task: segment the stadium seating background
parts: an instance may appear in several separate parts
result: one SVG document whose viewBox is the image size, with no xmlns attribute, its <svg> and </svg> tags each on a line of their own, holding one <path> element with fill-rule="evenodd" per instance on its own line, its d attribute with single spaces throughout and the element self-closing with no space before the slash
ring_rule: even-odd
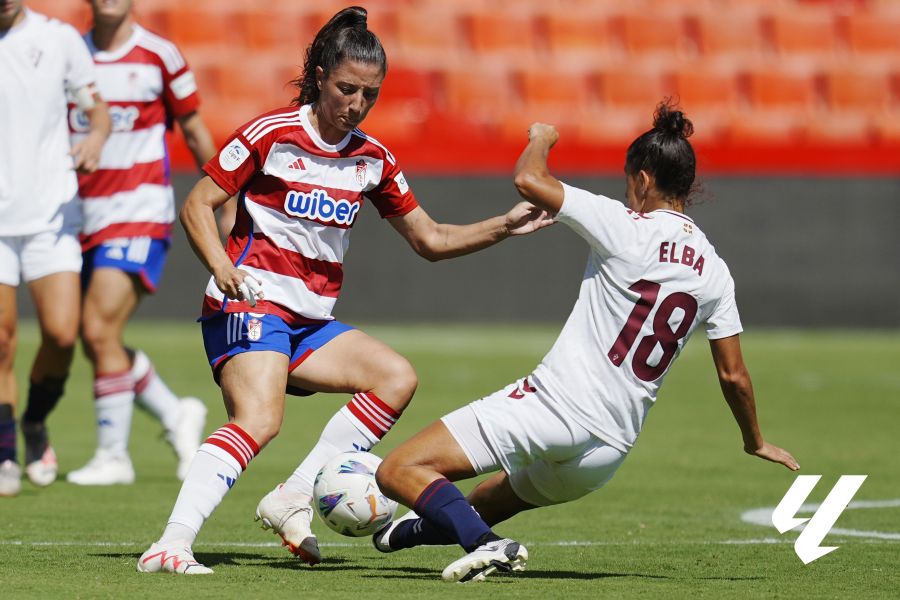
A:
<svg viewBox="0 0 900 600">
<path fill-rule="evenodd" d="M 389 72 L 378 104 L 362 127 L 386 143 L 410 173 L 508 173 L 530 124 L 535 119 L 556 124 L 564 136 L 552 159 L 557 170 L 580 174 L 619 173 L 623 147 L 649 126 L 654 105 L 664 96 L 676 97 L 695 124 L 700 167 L 705 173 L 897 174 L 900 157 L 900 0 L 399 0 L 366 1 L 371 29 L 381 37 L 389 56 Z M 304 50 L 322 23 L 349 2 L 285 0 L 250 2 L 242 0 L 136 0 L 137 21 L 178 43 L 197 75 L 203 102 L 202 112 L 218 142 L 254 115 L 288 103 L 295 92 L 287 83 L 299 73 Z M 91 23 L 87 3 L 81 0 L 27 0 L 28 7 L 67 20 L 84 32 Z M 191 168 L 183 142 L 174 136 L 171 147 L 176 168 Z"/>
</svg>

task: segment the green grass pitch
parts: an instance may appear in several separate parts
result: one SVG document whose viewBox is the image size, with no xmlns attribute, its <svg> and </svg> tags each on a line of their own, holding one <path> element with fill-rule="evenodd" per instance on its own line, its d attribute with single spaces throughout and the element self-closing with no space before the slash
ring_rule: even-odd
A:
<svg viewBox="0 0 900 600">
<path fill-rule="evenodd" d="M 743 455 L 739 432 L 718 389 L 707 346 L 699 332 L 676 363 L 633 453 L 607 487 L 577 502 L 520 515 L 495 530 L 525 542 L 531 554 L 526 572 L 513 576 L 496 576 L 481 584 L 444 584 L 438 576 L 443 567 L 461 554 L 457 547 L 427 548 L 382 555 L 364 539 L 341 538 L 317 523 L 325 561 L 314 569 L 300 565 L 251 519 L 259 497 L 291 473 L 345 397 L 289 398 L 283 432 L 252 464 L 207 524 L 194 547 L 198 559 L 217 570 L 211 577 L 191 578 L 136 573 L 135 558 L 159 535 L 178 491 L 173 454 L 163 440 L 159 424 L 137 411 L 130 444 L 138 481 L 132 486 L 81 489 L 61 481 L 40 491 L 26 482 L 19 497 L 0 500 L 0 598 L 372 598 L 465 597 L 752 598 L 897 597 L 900 589 L 900 507 L 844 511 L 836 527 L 891 534 L 892 540 L 829 534 L 824 543 L 841 548 L 805 567 L 793 552 L 795 534 L 741 522 L 743 511 L 777 504 L 795 478 L 789 470 Z M 809 501 L 821 501 L 841 474 L 868 474 L 856 500 L 900 499 L 897 425 L 900 419 L 900 336 L 895 332 L 760 332 L 744 335 L 745 356 L 754 379 L 763 434 L 796 455 L 804 473 L 824 475 Z M 559 327 L 381 325 L 365 329 L 408 357 L 420 374 L 420 390 L 401 421 L 376 452 L 381 455 L 442 414 L 528 373 L 551 345 Z M 224 410 L 205 363 L 198 327 L 188 322 L 135 324 L 128 333 L 128 342 L 145 349 L 176 394 L 200 396 L 210 408 L 207 432 L 224 423 Z M 77 358 L 64 400 L 49 422 L 63 474 L 80 466 L 92 455 L 95 437 L 89 371 L 82 357 Z M 17 365 L 21 392 L 38 337 L 33 323 L 22 326 Z"/>
</svg>

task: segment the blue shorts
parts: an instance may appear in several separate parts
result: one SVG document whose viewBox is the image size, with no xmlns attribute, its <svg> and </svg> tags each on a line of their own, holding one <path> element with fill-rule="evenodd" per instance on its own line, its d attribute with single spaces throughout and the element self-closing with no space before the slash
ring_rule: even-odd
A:
<svg viewBox="0 0 900 600">
<path fill-rule="evenodd" d="M 279 317 L 274 315 L 243 312 L 239 313 L 223 313 L 201 321 L 203 339 L 208 360 L 213 370 L 214 378 L 218 384 L 221 368 L 228 359 L 244 352 L 261 351 L 274 351 L 287 355 L 290 360 L 289 371 L 292 371 L 315 351 L 342 333 L 354 328 L 335 320 L 313 325 L 292 327 Z M 295 395 L 309 395 L 313 393 L 288 385 L 285 392 Z"/>
<path fill-rule="evenodd" d="M 82 288 L 87 289 L 94 269 L 102 267 L 107 268 L 114 268 L 137 275 L 146 292 L 155 293 L 162 275 L 169 247 L 169 241 L 154 239 L 147 237 L 132 237 L 109 239 L 83 253 L 83 264 L 81 276 Z"/>
</svg>

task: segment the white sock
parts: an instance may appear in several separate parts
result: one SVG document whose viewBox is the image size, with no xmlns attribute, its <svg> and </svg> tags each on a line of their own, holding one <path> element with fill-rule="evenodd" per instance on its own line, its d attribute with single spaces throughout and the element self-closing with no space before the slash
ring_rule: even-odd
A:
<svg viewBox="0 0 900 600">
<path fill-rule="evenodd" d="M 233 422 L 221 427 L 210 435 L 202 445 L 193 459 L 163 534 L 158 542 L 163 543 L 184 540 L 191 544 L 205 521 L 219 504 L 251 460 L 259 451 L 259 446 L 250 436 Z"/>
<path fill-rule="evenodd" d="M 133 411 L 134 396 L 133 387 L 133 381 L 130 370 L 119 373 L 96 376 L 94 382 L 95 408 L 98 427 L 98 448 L 113 454 L 122 455 L 127 454 L 127 450 Z"/>
<path fill-rule="evenodd" d="M 178 422 L 180 408 L 179 399 L 158 375 L 146 354 L 140 350 L 136 350 L 131 371 L 135 383 L 134 388 L 136 401 L 159 420 L 167 431 L 173 431 Z"/>
<path fill-rule="evenodd" d="M 325 426 L 317 443 L 299 466 L 285 483 L 284 488 L 291 492 L 312 496 L 314 480 L 322 466 L 329 460 L 340 453 L 351 451 L 370 451 L 391 428 L 401 414 L 387 405 L 372 393 L 357 393 L 348 404 L 340 409 Z"/>
</svg>

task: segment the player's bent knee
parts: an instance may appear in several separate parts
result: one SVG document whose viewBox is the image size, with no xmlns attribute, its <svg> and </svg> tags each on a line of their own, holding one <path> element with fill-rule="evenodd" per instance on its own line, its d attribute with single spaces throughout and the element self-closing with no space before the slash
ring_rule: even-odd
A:
<svg viewBox="0 0 900 600">
<path fill-rule="evenodd" d="M 396 490 L 394 482 L 397 481 L 397 473 L 399 465 L 398 461 L 390 453 L 382 462 L 376 471 L 376 482 L 380 490 L 391 499 L 396 500 L 397 496 Z"/>
<path fill-rule="evenodd" d="M 42 334 L 42 342 L 60 351 L 73 351 L 78 339 L 78 333 L 77 328 L 72 328 L 68 327 L 64 328 L 61 327 L 46 331 Z"/>
<path fill-rule="evenodd" d="M 382 380 L 377 387 L 381 390 L 381 394 L 385 396 L 384 400 L 389 402 L 393 401 L 403 403 L 399 406 L 393 406 L 393 408 L 402 410 L 411 399 L 418 387 L 418 377 L 410 362 L 399 354 L 388 360 L 387 364 L 382 367 Z"/>
</svg>

